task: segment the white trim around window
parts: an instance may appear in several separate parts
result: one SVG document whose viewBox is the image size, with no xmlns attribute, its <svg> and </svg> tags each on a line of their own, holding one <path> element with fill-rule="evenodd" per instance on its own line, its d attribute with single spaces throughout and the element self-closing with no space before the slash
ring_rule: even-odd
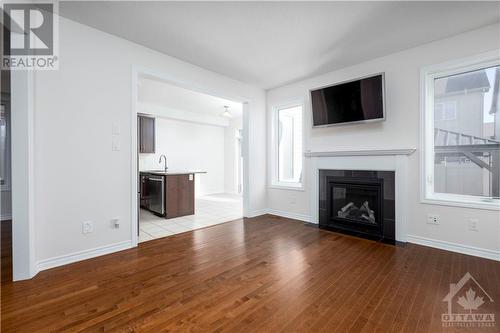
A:
<svg viewBox="0 0 500 333">
<path fill-rule="evenodd" d="M 492 198 L 446 193 L 438 193 L 434 192 L 434 80 L 439 78 L 500 65 L 500 55 L 498 51 L 493 51 L 463 59 L 426 67 L 421 70 L 421 76 L 420 80 L 421 92 L 420 110 L 421 114 L 421 146 L 422 150 L 421 157 L 421 203 L 481 209 L 494 210 L 500 210 L 500 200 Z"/>
<path fill-rule="evenodd" d="M 271 123 L 270 144 L 270 177 L 268 185 L 269 188 L 278 189 L 293 190 L 304 191 L 304 158 L 303 154 L 304 136 L 305 127 L 304 124 L 304 114 L 305 104 L 303 100 L 297 100 L 290 102 L 276 105 L 271 108 L 271 115 L 270 119 Z M 295 107 L 301 107 L 302 127 L 302 148 L 300 153 L 301 161 L 301 176 L 299 181 L 279 181 L 279 166 L 278 129 L 278 119 L 279 111 Z"/>
</svg>

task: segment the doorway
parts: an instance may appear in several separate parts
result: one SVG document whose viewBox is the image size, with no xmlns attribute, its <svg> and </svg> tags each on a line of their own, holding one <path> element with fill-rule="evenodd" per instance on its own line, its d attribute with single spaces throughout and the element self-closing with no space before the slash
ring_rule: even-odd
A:
<svg viewBox="0 0 500 333">
<path fill-rule="evenodd" d="M 166 79 L 162 76 L 138 70 L 134 73 L 134 110 L 133 115 L 138 132 L 134 170 L 137 189 L 134 199 L 137 219 L 133 232 L 138 242 L 146 241 L 215 225 L 243 218 L 247 207 L 244 193 L 246 144 L 244 140 L 247 119 L 244 115 L 250 106 L 243 99 L 220 97 L 213 93 L 213 89 L 202 89 Z M 144 130 L 144 123 L 153 123 L 149 130 Z"/>
<path fill-rule="evenodd" d="M 10 75 L 10 70 L 5 69 L 1 71 L 1 79 L 0 124 L 0 224 L 1 244 L 0 248 L 1 266 L 1 279 L 2 283 L 12 281 L 12 210 L 11 187 L 11 145 L 10 134 L 11 130 L 10 121 L 11 108 Z"/>
</svg>

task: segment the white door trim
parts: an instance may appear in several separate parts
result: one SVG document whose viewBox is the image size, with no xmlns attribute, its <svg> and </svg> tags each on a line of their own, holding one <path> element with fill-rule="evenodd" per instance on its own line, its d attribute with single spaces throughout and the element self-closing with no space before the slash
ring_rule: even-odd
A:
<svg viewBox="0 0 500 333">
<path fill-rule="evenodd" d="M 35 257 L 34 187 L 34 75 L 34 71 L 28 70 L 13 70 L 11 74 L 11 146 L 16 149 L 11 149 L 12 177 L 12 243 L 13 277 L 14 281 L 29 279 L 37 274 Z"/>
</svg>

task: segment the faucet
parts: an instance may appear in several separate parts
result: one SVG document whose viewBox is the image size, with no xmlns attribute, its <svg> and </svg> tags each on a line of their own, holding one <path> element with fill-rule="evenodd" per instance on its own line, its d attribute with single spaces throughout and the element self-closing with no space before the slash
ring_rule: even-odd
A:
<svg viewBox="0 0 500 333">
<path fill-rule="evenodd" d="M 163 157 L 164 161 L 164 165 L 165 164 L 164 168 L 165 172 L 166 173 L 168 169 L 167 164 L 167 159 L 165 155 L 161 155 L 159 161 L 160 164 L 162 160 Z"/>
</svg>

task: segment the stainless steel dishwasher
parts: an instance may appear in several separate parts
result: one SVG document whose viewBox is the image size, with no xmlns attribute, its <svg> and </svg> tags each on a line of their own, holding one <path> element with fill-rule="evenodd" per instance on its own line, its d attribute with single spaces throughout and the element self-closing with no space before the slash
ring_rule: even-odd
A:
<svg viewBox="0 0 500 333">
<path fill-rule="evenodd" d="M 165 216 L 165 177 L 161 176 L 152 175 L 148 175 L 145 180 L 146 184 L 147 200 L 147 209 L 157 215 L 161 216 Z"/>
</svg>

